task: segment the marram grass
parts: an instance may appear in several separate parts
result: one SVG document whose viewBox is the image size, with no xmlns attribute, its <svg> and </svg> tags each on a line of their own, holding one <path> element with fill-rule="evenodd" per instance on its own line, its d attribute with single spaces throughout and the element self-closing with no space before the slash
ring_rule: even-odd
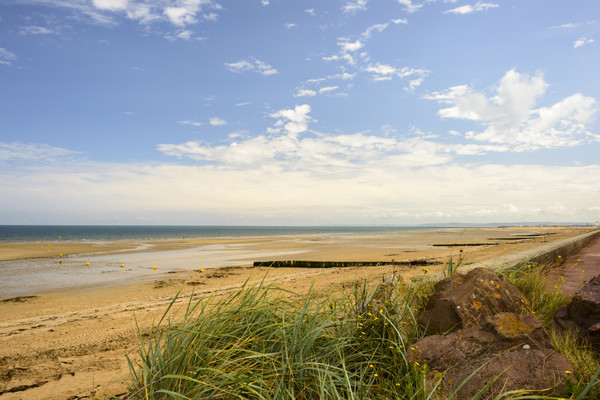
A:
<svg viewBox="0 0 600 400">
<path fill-rule="evenodd" d="M 452 393 L 442 393 L 440 389 L 441 376 L 433 379 L 426 366 L 407 362 L 409 347 L 424 335 L 416 322 L 416 312 L 432 289 L 433 281 L 417 280 L 409 284 L 400 280 L 371 287 L 365 283 L 358 283 L 348 292 L 334 296 L 298 295 L 274 286 L 261 285 L 244 287 L 234 294 L 218 299 L 209 297 L 188 305 L 184 316 L 176 321 L 170 321 L 165 317 L 152 329 L 149 338 L 140 340 L 140 363 L 130 362 L 131 378 L 130 399 L 361 399 L 394 399 L 437 400 L 454 398 Z M 562 345 L 561 352 L 573 352 L 574 377 L 564 398 L 581 399 L 596 399 L 599 363 L 589 364 L 594 355 L 579 342 L 552 333 L 555 344 Z M 500 394 L 496 399 L 553 399 L 521 391 Z"/>
</svg>

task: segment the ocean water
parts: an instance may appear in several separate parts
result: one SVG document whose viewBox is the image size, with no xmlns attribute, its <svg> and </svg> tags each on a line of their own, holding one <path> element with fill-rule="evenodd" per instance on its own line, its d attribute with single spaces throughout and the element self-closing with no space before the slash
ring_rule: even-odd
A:
<svg viewBox="0 0 600 400">
<path fill-rule="evenodd" d="M 60 258 L 40 258 L 0 261 L 0 299 L 28 295 L 55 289 L 111 286 L 166 278 L 169 272 L 250 264 L 257 260 L 302 253 L 298 250 L 282 248 L 267 250 L 259 250 L 243 244 L 230 243 L 203 245 L 186 249 L 132 253 L 73 255 Z M 42 241 L 102 241 L 197 238 L 286 237 L 293 237 L 298 240 L 311 240 L 307 236 L 316 234 L 325 237 L 356 237 L 367 235 L 414 231 L 430 231 L 435 229 L 429 228 L 385 227 L 286 227 L 278 226 L 260 227 L 238 226 L 13 226 L 0 226 L 0 243 Z M 159 265 L 157 271 L 153 271 L 153 265 Z M 90 267 L 85 266 L 89 261 Z"/>
<path fill-rule="evenodd" d="M 56 240 L 59 236 L 63 240 L 71 240 L 75 241 L 86 240 L 92 241 L 99 240 L 130 240 L 197 238 L 253 237 L 319 234 L 343 235 L 350 234 L 386 233 L 401 231 L 430 230 L 434 228 L 380 226 L 376 227 L 366 226 L 149 226 L 135 225 L 129 226 L 119 225 L 115 226 L 105 225 L 0 225 L 0 242 L 13 242 L 51 240 Z"/>
</svg>

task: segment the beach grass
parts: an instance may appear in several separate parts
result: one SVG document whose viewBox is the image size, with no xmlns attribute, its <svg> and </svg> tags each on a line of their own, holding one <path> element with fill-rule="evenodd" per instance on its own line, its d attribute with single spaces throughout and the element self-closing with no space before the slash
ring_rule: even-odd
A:
<svg viewBox="0 0 600 400">
<path fill-rule="evenodd" d="M 188 303 L 181 318 L 169 320 L 169 312 L 176 302 L 175 298 L 160 321 L 152 329 L 147 338 L 140 335 L 139 362 L 130 361 L 131 382 L 129 399 L 450 399 L 454 394 L 441 392 L 441 377 L 430 374 L 426 365 L 407 362 L 411 346 L 425 334 L 416 321 L 417 312 L 433 289 L 433 281 L 422 277 L 407 283 L 398 276 L 388 282 L 357 282 L 351 287 L 337 293 L 321 294 L 312 290 L 307 294 L 297 294 L 272 285 L 248 285 L 226 297 L 208 297 Z M 568 357 L 574 368 L 572 380 L 567 383 L 570 393 L 565 393 L 563 398 L 582 399 L 599 398 L 597 389 L 600 366 L 593 352 L 575 337 L 559 334 L 550 330 L 552 339 L 559 350 Z M 512 273 L 511 278 L 529 299 L 536 314 L 547 324 L 551 309 L 565 302 L 549 289 L 527 280 L 527 273 L 536 281 L 536 270 L 531 268 Z M 521 391 L 501 394 L 497 399 L 553 399 Z"/>
</svg>

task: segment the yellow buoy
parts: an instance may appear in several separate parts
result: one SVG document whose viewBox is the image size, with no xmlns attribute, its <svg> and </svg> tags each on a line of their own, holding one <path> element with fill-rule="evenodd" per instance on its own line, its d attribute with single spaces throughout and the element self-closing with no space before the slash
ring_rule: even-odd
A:
<svg viewBox="0 0 600 400">
<path fill-rule="evenodd" d="M 124 268 L 126 266 L 123 264 L 121 264 L 121 268 Z"/>
<path fill-rule="evenodd" d="M 87 262 L 86 265 L 88 268 L 90 266 L 90 262 Z"/>
</svg>

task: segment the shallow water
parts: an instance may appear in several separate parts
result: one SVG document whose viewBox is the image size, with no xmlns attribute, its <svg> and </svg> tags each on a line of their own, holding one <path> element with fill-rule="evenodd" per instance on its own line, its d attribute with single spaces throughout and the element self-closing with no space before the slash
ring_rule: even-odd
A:
<svg viewBox="0 0 600 400">
<path fill-rule="evenodd" d="M 304 251 L 286 250 L 250 250 L 243 244 L 229 244 L 227 245 L 208 245 L 187 249 L 137 253 L 115 254 L 101 254 L 82 256 L 77 255 L 60 258 L 46 258 L 0 261 L 0 299 L 33 294 L 39 292 L 57 289 L 81 287 L 100 287 L 120 285 L 163 278 L 171 271 L 186 271 L 203 268 L 216 268 L 228 266 L 251 264 L 256 259 L 301 253 Z M 89 262 L 89 267 L 85 264 Z"/>
</svg>

